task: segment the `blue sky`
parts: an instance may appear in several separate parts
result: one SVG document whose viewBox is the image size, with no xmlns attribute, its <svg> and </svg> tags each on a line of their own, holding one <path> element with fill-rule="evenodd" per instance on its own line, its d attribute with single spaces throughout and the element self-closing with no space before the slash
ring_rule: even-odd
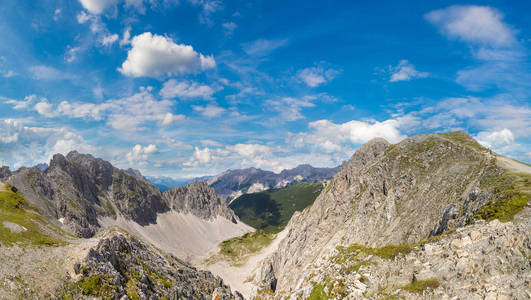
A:
<svg viewBox="0 0 531 300">
<path fill-rule="evenodd" d="M 320 166 L 334 166 L 349 158 L 360 145 L 374 137 L 383 137 L 393 143 L 414 134 L 465 130 L 494 151 L 531 163 L 531 74 L 530 53 L 531 3 L 527 1 L 434 1 L 359 3 L 355 1 L 313 1 L 132 0 L 6 1 L 0 3 L 0 140 L 0 158 L 13 168 L 47 162 L 54 153 L 65 153 L 74 149 L 104 158 L 123 168 L 134 167 L 149 175 L 162 175 L 181 178 L 215 174 L 230 168 L 255 167 L 277 171 L 304 163 Z"/>
</svg>

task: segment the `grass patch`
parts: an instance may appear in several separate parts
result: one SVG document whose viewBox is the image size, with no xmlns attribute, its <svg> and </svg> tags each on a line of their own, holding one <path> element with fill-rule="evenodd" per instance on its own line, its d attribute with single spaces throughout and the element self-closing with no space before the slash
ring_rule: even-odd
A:
<svg viewBox="0 0 531 300">
<path fill-rule="evenodd" d="M 459 144 L 467 146 L 475 150 L 483 151 L 487 151 L 487 148 L 486 148 L 482 146 L 474 139 L 468 134 L 466 132 L 462 131 L 457 131 L 453 132 L 445 133 L 438 134 L 445 137 L 446 137 L 455 142 Z"/>
<path fill-rule="evenodd" d="M 270 244 L 275 237 L 275 234 L 261 230 L 258 231 L 247 233 L 242 236 L 223 241 L 219 246 L 220 249 L 218 253 L 209 258 L 205 262 L 208 264 L 212 264 L 218 261 L 227 261 L 236 267 L 244 264 L 249 256 L 258 252 Z"/>
<path fill-rule="evenodd" d="M 325 291 L 323 286 L 319 283 L 315 285 L 310 295 L 307 300 L 328 300 L 328 297 Z"/>
<path fill-rule="evenodd" d="M 531 174 L 523 173 L 506 173 L 490 180 L 482 185 L 493 188 L 495 196 L 495 199 L 488 202 L 479 209 L 474 215 L 474 219 L 480 219 L 488 221 L 498 219 L 502 222 L 507 222 L 512 220 L 514 216 L 526 206 L 529 200 L 531 192 Z"/>
<path fill-rule="evenodd" d="M 110 298 L 110 296 L 118 292 L 118 287 L 113 285 L 109 285 L 109 278 L 107 274 L 103 275 L 99 275 L 84 277 L 77 282 L 77 284 L 81 289 L 82 295 L 95 296 L 105 298 Z"/>
<path fill-rule="evenodd" d="M 9 246 L 16 244 L 22 246 L 32 245 L 55 246 L 64 245 L 65 242 L 55 238 L 53 233 L 57 233 L 57 235 L 61 235 L 65 234 L 62 230 L 50 222 L 45 218 L 31 211 L 35 210 L 21 194 L 13 192 L 9 187 L 7 190 L 0 191 L 0 243 Z M 20 232 L 15 232 L 6 227 L 7 222 L 15 224 L 19 227 Z"/>
<path fill-rule="evenodd" d="M 295 211 L 301 211 L 308 206 L 312 204 L 323 189 L 323 183 L 302 183 L 279 189 L 273 189 L 256 193 L 244 194 L 232 202 L 229 206 L 243 222 L 255 228 L 271 232 L 279 232 L 286 226 Z"/>
<path fill-rule="evenodd" d="M 342 264 L 346 262 L 355 262 L 342 269 L 346 272 L 358 271 L 362 265 L 367 265 L 368 263 L 365 259 L 367 256 L 372 255 L 385 259 L 392 259 L 401 254 L 408 254 L 415 248 L 422 245 L 442 239 L 442 236 L 436 236 L 411 244 L 388 245 L 377 248 L 370 247 L 358 244 L 352 244 L 348 247 L 342 246 L 337 246 L 338 253 L 329 259 L 338 264 Z"/>
<path fill-rule="evenodd" d="M 431 279 L 423 280 L 417 280 L 403 287 L 401 288 L 411 293 L 420 293 L 427 289 L 436 289 L 440 284 L 439 280 L 435 278 L 429 278 Z"/>
</svg>

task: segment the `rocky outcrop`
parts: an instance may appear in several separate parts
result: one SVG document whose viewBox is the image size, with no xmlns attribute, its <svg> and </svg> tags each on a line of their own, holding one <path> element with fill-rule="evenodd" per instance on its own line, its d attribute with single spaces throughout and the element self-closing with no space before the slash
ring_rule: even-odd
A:
<svg viewBox="0 0 531 300">
<path fill-rule="evenodd" d="M 303 182 L 317 182 L 331 178 L 338 170 L 338 167 L 334 168 L 317 168 L 306 164 L 297 166 L 296 168 L 283 170 L 279 174 L 255 168 L 229 170 L 208 180 L 209 185 L 213 187 L 222 199 L 232 200 L 245 193 L 250 193 L 273 188 L 280 188 L 285 187 L 291 184 Z"/>
<path fill-rule="evenodd" d="M 487 184 L 495 178 L 503 178 L 504 170 L 497 166 L 495 158 L 463 131 L 448 134 L 417 135 L 392 146 L 383 139 L 371 140 L 356 151 L 350 160 L 342 165 L 340 171 L 336 174 L 311 207 L 293 216 L 286 229 L 287 235 L 281 242 L 277 251 L 263 263 L 263 277 L 256 280 L 260 284 L 268 278 L 277 278 L 276 293 L 292 292 L 302 286 L 312 264 L 338 246 L 356 244 L 372 247 L 402 244 L 414 244 L 426 238 L 459 228 L 472 221 L 472 217 L 484 204 L 497 198 L 495 188 Z"/>
<path fill-rule="evenodd" d="M 436 239 L 428 240 L 411 249 L 404 245 L 399 250 L 396 255 L 389 251 L 392 247 L 376 249 L 359 246 L 333 249 L 322 258 L 317 260 L 307 271 L 303 282 L 292 295 L 306 299 L 319 282 L 330 299 L 380 299 L 393 297 L 399 299 L 531 299 L 531 266 L 528 261 L 531 254 L 531 241 L 529 231 L 529 220 L 523 224 L 503 223 L 496 220 L 489 223 L 481 221 L 471 226 L 460 228 L 455 232 Z"/>
<path fill-rule="evenodd" d="M 221 216 L 237 224 L 237 218 L 232 210 L 228 208 L 226 201 L 222 200 L 216 193 L 213 188 L 208 185 L 206 181 L 195 181 L 183 187 L 176 187 L 168 190 L 163 194 L 164 200 L 171 209 L 178 212 L 189 213 L 204 219 L 212 219 L 217 216 Z"/>
<path fill-rule="evenodd" d="M 80 237 L 89 237 L 95 234 L 99 226 L 98 217 L 122 215 L 142 225 L 156 222 L 157 214 L 169 210 L 162 198 L 162 194 L 147 181 L 138 179 L 128 174 L 127 172 L 114 167 L 108 162 L 90 155 L 79 153 L 73 150 L 66 157 L 60 154 L 55 154 L 48 168 L 43 172 L 37 168 L 22 168 L 13 173 L 7 180 L 11 185 L 16 186 L 29 202 L 35 206 L 42 215 L 59 221 L 58 225 Z"/>
<path fill-rule="evenodd" d="M 112 231 L 104 236 L 98 243 L 96 247 L 90 249 L 87 256 L 82 263 L 76 264 L 74 270 L 81 277 L 76 280 L 76 285 L 81 289 L 81 293 L 90 296 L 117 299 L 127 296 L 131 299 L 159 299 L 164 297 L 170 299 L 244 299 L 237 293 L 232 293 L 231 289 L 219 278 L 206 271 L 198 270 L 173 256 L 164 254 L 147 244 L 128 234 L 116 231 Z M 72 297 L 80 289 L 73 288 Z"/>
<path fill-rule="evenodd" d="M 2 166 L 0 169 L 0 179 L 6 178 L 10 176 L 11 176 L 11 174 L 10 170 L 8 166 Z"/>
</svg>

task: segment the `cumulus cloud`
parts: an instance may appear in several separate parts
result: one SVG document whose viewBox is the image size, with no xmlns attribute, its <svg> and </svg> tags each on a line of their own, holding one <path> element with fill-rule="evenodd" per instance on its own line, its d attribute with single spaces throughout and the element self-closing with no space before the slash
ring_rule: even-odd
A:
<svg viewBox="0 0 531 300">
<path fill-rule="evenodd" d="M 131 162 L 138 161 L 145 161 L 152 155 L 156 153 L 158 153 L 158 149 L 155 144 L 150 144 L 147 146 L 143 146 L 139 144 L 138 144 L 133 147 L 131 151 L 126 154 L 126 156 L 127 160 Z"/>
<path fill-rule="evenodd" d="M 414 65 L 413 65 L 406 60 L 401 60 L 398 65 L 393 67 L 389 67 L 391 74 L 389 81 L 391 82 L 404 81 L 408 81 L 415 78 L 424 78 L 429 76 L 429 73 L 425 72 L 421 72 L 415 69 Z"/>
<path fill-rule="evenodd" d="M 35 109 L 39 114 L 44 116 L 47 117 L 53 117 L 58 116 L 58 114 L 53 108 L 52 104 L 51 104 L 46 100 L 48 99 L 41 99 L 41 101 L 37 103 L 34 107 L 34 111 Z"/>
<path fill-rule="evenodd" d="M 336 152 L 349 153 L 353 150 L 353 145 L 359 145 L 364 143 L 375 137 L 381 137 L 392 143 L 395 143 L 407 137 L 400 130 L 400 121 L 393 119 L 380 122 L 376 121 L 363 121 L 353 120 L 345 123 L 337 124 L 327 120 L 321 120 L 309 123 L 310 132 L 295 134 L 290 134 L 287 142 L 297 148 L 312 147 L 316 147 L 325 152 L 330 153 Z"/>
<path fill-rule="evenodd" d="M 209 104 L 205 106 L 198 106 L 196 105 L 192 106 L 193 110 L 199 113 L 203 116 L 208 118 L 212 118 L 220 116 L 220 115 L 226 111 L 227 110 L 223 108 L 213 104 Z"/>
<path fill-rule="evenodd" d="M 212 156 L 209 148 L 207 147 L 206 147 L 203 149 L 201 149 L 197 147 L 195 147 L 192 157 L 191 161 L 197 161 L 197 162 L 205 164 L 210 162 L 212 158 Z"/>
<path fill-rule="evenodd" d="M 438 27 L 441 32 L 451 38 L 456 38 L 466 42 L 486 44 L 494 46 L 504 46 L 512 44 L 515 42 L 514 34 L 513 30 L 502 21 L 503 15 L 496 9 L 486 6 L 477 6 L 471 5 L 467 6 L 455 5 L 447 8 L 431 11 L 424 16 L 428 21 Z"/>
<path fill-rule="evenodd" d="M 177 97 L 181 99 L 192 99 L 197 98 L 211 100 L 215 90 L 207 85 L 203 85 L 193 81 L 178 81 L 174 79 L 170 79 L 164 83 L 163 87 L 160 92 L 160 96 L 167 98 L 175 98 Z"/>
<path fill-rule="evenodd" d="M 332 80 L 336 77 L 339 72 L 333 69 L 326 69 L 322 67 L 313 67 L 309 68 L 306 68 L 299 71 L 297 75 L 298 79 L 310 86 L 311 87 L 316 87 Z"/>
<path fill-rule="evenodd" d="M 146 32 L 136 36 L 131 40 L 132 47 L 128 52 L 127 59 L 123 62 L 122 67 L 118 69 L 123 75 L 134 77 L 159 77 L 195 73 L 201 70 L 211 69 L 215 67 L 215 59 L 211 56 L 205 56 L 195 51 L 192 46 L 181 44 L 176 44 L 171 38 Z"/>
<path fill-rule="evenodd" d="M 497 131 L 483 131 L 478 133 L 476 137 L 479 143 L 486 147 L 491 148 L 499 149 L 504 147 L 514 145 L 514 136 L 510 129 L 505 128 Z"/>
<path fill-rule="evenodd" d="M 94 153 L 96 149 L 88 144 L 81 136 L 66 127 L 51 128 L 27 125 L 24 120 L 10 119 L 4 119 L 0 121 L 0 147 L 2 150 L 2 159 L 5 159 L 11 167 L 16 168 L 23 166 L 30 166 L 47 161 L 56 153 L 60 153 L 65 154 L 72 150 L 76 150 L 84 152 Z"/>
</svg>

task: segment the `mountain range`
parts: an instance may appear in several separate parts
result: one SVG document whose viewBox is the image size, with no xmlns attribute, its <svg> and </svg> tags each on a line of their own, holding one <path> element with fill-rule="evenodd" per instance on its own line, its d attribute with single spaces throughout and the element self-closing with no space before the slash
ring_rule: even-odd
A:
<svg viewBox="0 0 531 300">
<path fill-rule="evenodd" d="M 70 299 L 98 298 L 135 299 L 489 299 L 529 299 L 531 295 L 529 258 L 531 254 L 531 166 L 499 155 L 483 147 L 465 132 L 412 136 L 394 145 L 379 137 L 366 143 L 337 169 L 315 168 L 305 165 L 278 174 L 253 168 L 228 171 L 206 181 L 196 181 L 161 192 L 136 170 L 120 170 L 103 159 L 76 152 L 54 155 L 47 168 L 21 168 L 13 172 L 5 167 L 0 169 L 0 292 L 0 298 L 39 299 L 43 297 Z M 229 205 L 225 198 L 244 193 Z M 240 221 L 238 214 L 255 228 Z M 296 183 L 328 180 L 318 183 Z"/>
<path fill-rule="evenodd" d="M 208 180 L 209 185 L 213 187 L 220 197 L 225 198 L 229 201 L 235 199 L 244 194 L 258 192 L 274 188 L 282 188 L 293 184 L 305 182 L 317 182 L 331 178 L 337 172 L 340 167 L 330 168 L 317 168 L 307 164 L 303 164 L 291 169 L 285 169 L 279 173 L 253 168 L 229 170 L 213 177 Z"/>
</svg>

